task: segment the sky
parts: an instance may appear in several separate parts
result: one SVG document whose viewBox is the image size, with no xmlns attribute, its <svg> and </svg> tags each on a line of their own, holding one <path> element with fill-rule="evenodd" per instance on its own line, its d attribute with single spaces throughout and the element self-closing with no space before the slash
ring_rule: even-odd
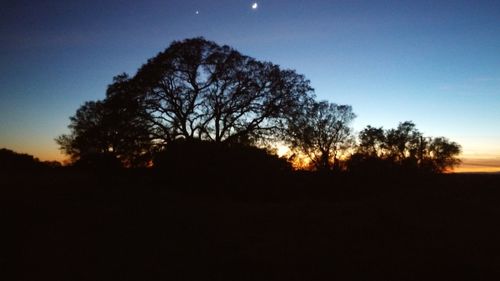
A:
<svg viewBox="0 0 500 281">
<path fill-rule="evenodd" d="M 459 171 L 500 171 L 500 1 L 402 1 L 267 0 L 257 1 L 257 9 L 251 8 L 255 1 L 239 0 L 153 0 L 135 1 L 125 0 L 73 1 L 51 0 L 41 1 L 7 0 L 0 10 L 0 147 L 34 155 L 42 160 L 64 160 L 53 138 L 68 132 L 69 117 L 86 101 L 104 98 L 106 88 L 114 76 L 124 72 L 133 75 L 142 64 L 169 46 L 172 41 L 201 36 L 218 43 L 230 45 L 242 53 L 260 60 L 270 61 L 303 74 L 310 80 L 318 98 L 341 104 L 351 104 L 357 117 L 353 125 L 358 132 L 368 125 L 393 128 L 403 121 L 412 120 L 426 136 L 444 136 L 462 145 L 464 164 Z"/>
</svg>

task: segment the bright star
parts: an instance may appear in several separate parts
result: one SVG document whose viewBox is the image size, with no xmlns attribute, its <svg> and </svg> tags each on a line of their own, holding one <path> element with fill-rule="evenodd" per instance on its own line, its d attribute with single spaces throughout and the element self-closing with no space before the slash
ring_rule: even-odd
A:
<svg viewBox="0 0 500 281">
<path fill-rule="evenodd" d="M 251 7 L 252 7 L 253 11 L 254 10 L 258 9 L 258 3 L 256 2 L 254 3 L 253 3 Z"/>
</svg>

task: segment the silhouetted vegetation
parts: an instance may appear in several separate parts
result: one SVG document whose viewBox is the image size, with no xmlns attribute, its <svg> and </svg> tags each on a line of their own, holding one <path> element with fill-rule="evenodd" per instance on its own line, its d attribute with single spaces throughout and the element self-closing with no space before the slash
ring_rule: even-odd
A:
<svg viewBox="0 0 500 281">
<path fill-rule="evenodd" d="M 226 162 L 226 158 L 216 159 L 214 151 L 236 153 L 235 146 L 247 151 L 249 146 L 265 148 L 279 142 L 287 144 L 294 153 L 289 159 L 293 161 L 305 159 L 307 166 L 316 170 L 361 172 L 380 171 L 414 171 L 440 173 L 451 169 L 459 163 L 460 146 L 442 137 L 436 138 L 423 137 L 412 122 L 401 123 L 398 128 L 385 131 L 381 128 L 368 127 L 360 133 L 357 146 L 350 124 L 355 117 L 351 106 L 334 104 L 327 101 L 316 102 L 309 80 L 292 70 L 283 70 L 277 65 L 246 56 L 227 46 L 220 46 L 201 37 L 174 42 L 165 50 L 144 64 L 133 77 L 123 74 L 117 76 L 109 87 L 104 100 L 85 102 L 70 119 L 70 134 L 62 135 L 55 140 L 77 166 L 96 167 L 149 167 L 161 155 L 173 155 L 172 147 L 183 147 L 183 154 L 195 157 L 188 160 L 194 162 L 198 154 L 205 158 L 199 161 Z M 195 149 L 197 154 L 188 154 L 185 144 L 203 144 Z M 202 152 L 198 148 L 213 150 L 213 152 Z M 179 140 L 185 140 L 184 146 L 179 146 Z M 219 145 L 212 146 L 205 142 L 212 142 Z M 220 150 L 223 145 L 229 150 Z"/>
<path fill-rule="evenodd" d="M 117 158 L 115 154 L 107 152 L 101 152 L 99 153 L 88 153 L 79 157 L 73 164 L 74 167 L 78 168 L 98 171 L 105 172 L 112 172 L 118 169 L 123 168 L 122 162 Z"/>
<path fill-rule="evenodd" d="M 383 130 L 382 128 L 374 128 L 369 126 L 360 132 L 359 137 L 359 144 L 356 149 L 356 153 L 349 158 L 348 165 L 349 169 L 356 172 L 384 171 L 396 170 L 399 171 L 415 171 L 436 173 L 440 173 L 448 170 L 458 165 L 460 161 L 457 157 L 461 151 L 461 147 L 456 143 L 450 141 L 443 137 L 434 138 L 430 137 L 425 137 L 416 128 L 415 124 L 409 121 L 401 123 L 396 129 Z"/>
<path fill-rule="evenodd" d="M 326 101 L 318 102 L 312 101 L 303 105 L 302 110 L 299 114 L 295 114 L 286 122 L 284 138 L 296 154 L 294 155 L 305 155 L 311 162 L 313 167 L 318 170 L 331 170 L 334 166 L 338 171 L 339 167 L 339 156 L 346 152 L 354 143 L 354 139 L 352 134 L 352 130 L 349 126 L 355 116 L 350 106 L 333 104 Z"/>
<path fill-rule="evenodd" d="M 224 145 L 219 143 L 199 140 L 190 140 L 180 139 L 168 144 L 166 150 L 155 154 L 154 167 L 159 170 L 168 171 L 176 171 L 172 174 L 180 173 L 188 175 L 203 173 L 208 174 L 214 173 L 223 174 L 230 176 L 258 175 L 291 171 L 291 165 L 284 159 L 276 156 L 263 149 L 243 144 L 238 144 Z"/>
<path fill-rule="evenodd" d="M 108 87 L 106 100 L 85 103 L 71 119 L 70 134 L 58 137 L 57 141 L 63 151 L 75 160 L 87 154 L 104 153 L 112 153 L 127 166 L 135 166 L 146 165 L 152 158 L 153 152 L 164 150 L 167 144 L 180 139 L 209 141 L 228 144 L 235 143 L 255 145 L 274 136 L 283 120 L 306 100 L 310 99 L 312 89 L 305 78 L 291 70 L 282 70 L 279 66 L 266 62 L 261 62 L 246 56 L 227 46 L 221 46 L 201 38 L 195 38 L 175 43 L 142 66 L 134 77 L 130 78 L 125 74 L 116 77 L 114 83 Z"/>
<path fill-rule="evenodd" d="M 41 161 L 33 156 L 28 154 L 18 153 L 8 149 L 2 148 L 0 150 L 0 172 L 25 171 L 31 171 L 38 170 L 46 168 L 57 168 L 61 166 L 60 162 L 54 161 Z"/>
<path fill-rule="evenodd" d="M 124 166 L 133 167 L 146 166 L 151 157 L 152 144 L 148 128 L 149 124 L 144 118 L 144 110 L 138 100 L 133 97 L 134 93 L 127 75 L 123 74 L 114 78 L 114 83 L 108 87 L 106 98 L 102 101 L 90 101 L 83 104 L 71 118 L 69 128 L 72 134 L 59 136 L 56 141 L 64 152 L 75 162 L 81 158 L 98 158 L 97 154 L 105 154 L 101 158 L 111 158 L 112 155 L 121 161 Z"/>
</svg>

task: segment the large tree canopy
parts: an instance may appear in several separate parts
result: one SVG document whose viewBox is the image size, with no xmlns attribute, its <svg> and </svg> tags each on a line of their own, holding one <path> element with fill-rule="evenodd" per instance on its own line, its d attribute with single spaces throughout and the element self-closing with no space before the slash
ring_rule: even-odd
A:
<svg viewBox="0 0 500 281">
<path fill-rule="evenodd" d="M 143 161 L 150 152 L 162 148 L 167 144 L 177 139 L 196 139 L 221 143 L 256 143 L 265 137 L 274 135 L 282 120 L 307 100 L 311 99 L 313 90 L 305 77 L 292 70 L 284 70 L 272 63 L 259 61 L 244 55 L 227 46 L 221 46 L 200 37 L 172 43 L 169 47 L 142 66 L 134 77 L 130 78 L 125 74 L 115 77 L 114 83 L 109 86 L 105 100 L 87 102 L 78 109 L 69 126 L 70 134 L 60 136 L 56 139 L 62 150 L 75 160 L 97 153 L 113 154 L 129 166 L 135 166 Z"/>
<path fill-rule="evenodd" d="M 220 142 L 239 142 L 251 139 L 270 132 L 277 127 L 277 121 L 308 97 L 312 90 L 306 78 L 292 70 L 283 70 L 278 66 L 268 62 L 261 62 L 242 54 L 227 46 L 221 46 L 201 38 L 197 38 L 172 43 L 170 47 L 153 58 L 141 67 L 134 79 L 141 91 L 150 122 L 154 125 L 157 138 L 165 142 L 180 138 L 195 138 Z"/>
<path fill-rule="evenodd" d="M 75 161 L 90 163 L 102 160 L 106 164 L 118 159 L 124 166 L 144 166 L 152 163 L 154 152 L 165 151 L 166 145 L 185 140 L 189 143 L 208 142 L 224 145 L 236 143 L 258 145 L 268 140 L 285 142 L 298 154 L 308 157 L 315 168 L 328 170 L 337 166 L 341 154 L 356 149 L 356 155 L 350 159 L 379 159 L 407 167 L 416 167 L 432 171 L 442 172 L 458 164 L 459 145 L 444 138 L 426 138 L 420 133 L 412 122 L 403 122 L 396 129 L 386 130 L 369 127 L 360 133 L 360 144 L 355 148 L 350 124 L 355 117 L 351 107 L 323 101 L 315 101 L 310 82 L 302 75 L 269 62 L 262 62 L 242 54 L 228 46 L 222 46 L 202 38 L 196 38 L 173 42 L 167 49 L 145 62 L 133 77 L 123 74 L 115 77 L 113 83 L 108 86 L 105 99 L 85 102 L 70 119 L 69 134 L 62 135 L 56 139 L 62 150 Z"/>
</svg>

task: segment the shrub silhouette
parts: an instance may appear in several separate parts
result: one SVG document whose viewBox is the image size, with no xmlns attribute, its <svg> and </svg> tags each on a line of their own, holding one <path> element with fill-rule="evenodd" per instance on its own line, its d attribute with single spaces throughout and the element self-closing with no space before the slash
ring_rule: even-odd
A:
<svg viewBox="0 0 500 281">
<path fill-rule="evenodd" d="M 271 154 L 263 149 L 251 146 L 240 144 L 230 144 L 196 140 L 186 140 L 182 139 L 170 143 L 165 150 L 156 154 L 154 158 L 154 167 L 160 171 L 167 171 L 175 175 L 188 175 L 192 176 L 203 175 L 213 177 L 250 177 L 256 175 L 267 175 L 291 171 L 291 165 L 286 160 Z"/>
<path fill-rule="evenodd" d="M 369 173 L 374 172 L 383 172 L 389 170 L 393 172 L 409 172 L 440 173 L 451 170 L 460 163 L 460 159 L 457 158 L 461 151 L 460 145 L 443 137 L 431 138 L 433 137 L 424 137 L 422 133 L 418 130 L 413 122 L 406 121 L 399 124 L 396 129 L 383 130 L 383 128 L 376 128 L 369 126 L 360 132 L 359 137 L 359 143 L 355 149 L 357 150 L 350 158 L 347 166 L 350 171 Z"/>
<path fill-rule="evenodd" d="M 78 159 L 73 165 L 74 167 L 82 169 L 101 171 L 115 171 L 123 167 L 122 163 L 114 154 L 110 153 L 91 153 L 83 156 Z"/>
<path fill-rule="evenodd" d="M 356 174 L 371 175 L 376 176 L 374 175 L 388 174 L 396 170 L 397 168 L 396 164 L 392 161 L 376 156 L 371 155 L 367 155 L 360 153 L 356 153 L 348 159 L 346 163 L 347 169 L 350 173 Z"/>
<path fill-rule="evenodd" d="M 2 148 L 0 151 L 0 170 L 3 171 L 26 170 L 31 170 L 38 169 L 43 167 L 43 165 L 38 159 L 31 155 L 18 153 L 8 149 Z"/>
</svg>

